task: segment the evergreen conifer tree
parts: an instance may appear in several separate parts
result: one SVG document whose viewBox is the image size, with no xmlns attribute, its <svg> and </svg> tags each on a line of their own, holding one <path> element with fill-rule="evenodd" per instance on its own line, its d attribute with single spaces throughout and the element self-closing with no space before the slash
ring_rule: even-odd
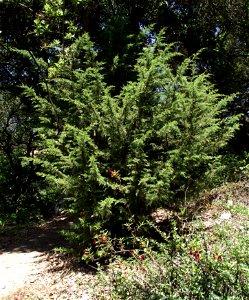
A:
<svg viewBox="0 0 249 300">
<path fill-rule="evenodd" d="M 174 51 L 174 45 L 166 45 L 163 41 L 162 35 L 158 35 L 155 42 L 144 47 L 134 67 L 137 75 L 136 80 L 126 84 L 118 95 L 112 97 L 111 88 L 103 80 L 104 65 L 96 61 L 96 49 L 86 33 L 69 47 L 65 48 L 57 63 L 48 70 L 48 79 L 42 83 L 45 94 L 39 95 L 31 88 L 25 87 L 25 94 L 32 98 L 40 117 L 40 126 L 38 130 L 41 140 L 41 149 L 33 161 L 43 167 L 42 174 L 54 188 L 71 197 L 73 211 L 81 214 L 76 232 L 71 234 L 73 238 L 82 249 L 92 246 L 92 250 L 98 249 L 92 242 L 100 235 L 121 236 L 125 234 L 125 223 L 132 219 L 137 221 L 147 215 L 155 208 L 186 200 L 186 190 L 189 196 L 198 192 L 221 148 L 225 146 L 238 127 L 238 116 L 224 116 L 227 105 L 233 98 L 219 95 L 210 81 L 207 74 L 196 75 L 196 57 L 186 59 L 176 67 L 175 61 L 179 61 L 179 54 Z"/>
</svg>

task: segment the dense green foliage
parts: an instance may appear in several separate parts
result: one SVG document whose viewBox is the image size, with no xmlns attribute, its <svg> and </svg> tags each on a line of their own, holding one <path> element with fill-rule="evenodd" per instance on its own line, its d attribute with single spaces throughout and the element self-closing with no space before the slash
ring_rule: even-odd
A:
<svg viewBox="0 0 249 300">
<path fill-rule="evenodd" d="M 118 237 L 125 235 L 125 224 L 130 221 L 137 222 L 141 220 L 156 208 L 162 206 L 177 205 L 192 198 L 196 195 L 204 185 L 208 187 L 208 180 L 218 157 L 219 150 L 226 145 L 238 127 L 238 116 L 222 116 L 232 98 L 219 95 L 210 82 L 206 74 L 196 74 L 196 58 L 183 60 L 177 67 L 173 64 L 179 54 L 173 51 L 174 45 L 164 44 L 161 34 L 157 36 L 153 42 L 144 47 L 134 67 L 135 80 L 124 85 L 118 95 L 111 96 L 112 87 L 107 85 L 101 72 L 101 64 L 96 61 L 97 52 L 86 33 L 63 52 L 54 66 L 48 69 L 48 77 L 42 84 L 46 96 L 41 96 L 33 89 L 25 87 L 25 95 L 32 100 L 40 119 L 40 125 L 37 129 L 41 140 L 38 152 L 31 161 L 42 168 L 40 173 L 54 189 L 68 195 L 73 203 L 71 208 L 76 212 L 84 212 L 76 235 L 72 237 L 82 249 L 89 247 L 93 240 L 104 232 L 109 236 Z"/>
<path fill-rule="evenodd" d="M 159 205 L 171 205 L 191 198 L 212 181 L 220 181 L 234 173 L 234 169 L 244 165 L 241 157 L 248 148 L 248 4 L 246 0 L 154 1 L 58 0 L 21 1 L 5 0 L 0 2 L 0 211 L 0 218 L 6 219 L 13 215 L 15 220 L 21 222 L 40 215 L 52 214 L 56 202 L 64 197 L 69 197 L 74 211 L 85 211 L 84 227 L 89 229 L 94 223 L 97 231 L 111 229 L 108 223 L 120 229 L 121 224 L 132 216 L 145 215 Z M 154 40 L 160 29 L 164 30 L 164 42 Z M 240 129 L 234 132 L 238 126 L 234 122 L 240 112 Z M 197 59 L 188 58 L 201 50 Z M 228 95 L 236 92 L 236 96 L 222 96 L 218 93 Z M 28 87 L 23 95 L 23 86 Z"/>
</svg>

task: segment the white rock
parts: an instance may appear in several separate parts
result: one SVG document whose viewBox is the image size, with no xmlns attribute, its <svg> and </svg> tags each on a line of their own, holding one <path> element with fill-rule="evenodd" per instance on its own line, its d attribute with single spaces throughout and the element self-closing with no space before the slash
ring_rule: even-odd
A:
<svg viewBox="0 0 249 300">
<path fill-rule="evenodd" d="M 222 213 L 220 218 L 223 220 L 227 220 L 231 218 L 232 215 L 230 211 Z"/>
</svg>

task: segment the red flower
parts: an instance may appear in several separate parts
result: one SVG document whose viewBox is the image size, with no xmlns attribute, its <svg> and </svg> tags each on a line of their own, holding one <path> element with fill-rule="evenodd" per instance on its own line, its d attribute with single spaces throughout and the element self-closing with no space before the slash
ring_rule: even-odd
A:
<svg viewBox="0 0 249 300">
<path fill-rule="evenodd" d="M 93 243 L 94 244 L 96 244 L 96 240 L 94 238 Z"/>
<path fill-rule="evenodd" d="M 219 255 L 217 259 L 219 260 L 217 261 L 222 261 L 223 259 L 221 255 Z"/>
<path fill-rule="evenodd" d="M 110 176 L 113 178 L 117 177 L 117 171 L 114 170 L 110 172 Z"/>
<path fill-rule="evenodd" d="M 84 216 L 84 212 L 82 211 L 79 213 L 80 217 L 83 217 Z"/>
<path fill-rule="evenodd" d="M 86 249 L 84 249 L 83 252 L 83 254 L 88 254 L 90 252 Z"/>
<path fill-rule="evenodd" d="M 195 261 L 198 263 L 200 260 L 200 253 L 197 251 L 193 251 L 192 248 L 189 252 L 189 254 L 194 256 Z"/>
<path fill-rule="evenodd" d="M 145 256 L 144 255 L 140 255 L 139 258 L 140 262 L 141 261 L 145 260 Z"/>
<path fill-rule="evenodd" d="M 195 261 L 198 263 L 200 260 L 200 254 L 197 252 L 195 252 L 194 255 Z"/>
<path fill-rule="evenodd" d="M 101 237 L 101 242 L 104 242 L 105 240 L 105 236 L 103 234 Z"/>
</svg>

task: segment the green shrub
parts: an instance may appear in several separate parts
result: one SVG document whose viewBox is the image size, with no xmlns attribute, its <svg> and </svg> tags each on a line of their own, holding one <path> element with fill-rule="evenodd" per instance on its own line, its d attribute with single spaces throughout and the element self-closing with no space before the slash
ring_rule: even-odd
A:
<svg viewBox="0 0 249 300">
<path fill-rule="evenodd" d="M 112 96 L 111 89 L 104 82 L 104 66 L 96 60 L 97 54 L 88 36 L 84 35 L 65 51 L 55 64 L 48 69 L 48 78 L 42 83 L 44 95 L 37 95 L 33 89 L 26 87 L 25 94 L 33 99 L 40 116 L 40 126 L 37 130 L 42 141 L 39 152 L 33 161 L 44 169 L 40 174 L 57 190 L 70 195 L 73 200 L 72 211 L 78 214 L 83 211 L 84 216 L 79 218 L 79 223 L 75 225 L 75 230 L 68 233 L 68 237 L 75 242 L 74 246 L 81 250 L 101 253 L 92 242 L 104 233 L 111 240 L 129 234 L 124 225 L 132 219 L 136 223 L 158 207 L 170 205 L 186 200 L 203 188 L 207 181 L 207 175 L 218 156 L 218 152 L 233 135 L 238 126 L 238 116 L 224 116 L 227 104 L 233 99 L 218 94 L 209 80 L 209 76 L 205 74 L 196 75 L 196 58 L 186 59 L 176 67 L 180 55 L 174 51 L 174 45 L 165 44 L 161 35 L 158 36 L 156 42 L 145 47 L 141 53 L 134 68 L 137 74 L 137 79 L 126 84 L 118 95 Z"/>
<path fill-rule="evenodd" d="M 176 299 L 246 299 L 249 297 L 249 265 L 248 246 L 249 238 L 247 228 L 239 232 L 231 238 L 231 228 L 223 228 L 223 238 L 219 235 L 218 239 L 213 242 L 209 235 L 199 228 L 197 232 L 193 227 L 188 234 L 182 235 L 178 235 L 176 227 L 173 236 L 167 238 L 163 232 L 164 242 L 157 245 L 157 251 L 151 250 L 150 246 L 139 250 L 133 250 L 130 259 L 125 260 L 117 256 L 114 261 L 109 267 L 108 271 L 99 269 L 98 277 L 93 288 L 93 299 L 128 299 L 149 300 Z M 156 247 L 151 240 L 151 246 Z"/>
</svg>

